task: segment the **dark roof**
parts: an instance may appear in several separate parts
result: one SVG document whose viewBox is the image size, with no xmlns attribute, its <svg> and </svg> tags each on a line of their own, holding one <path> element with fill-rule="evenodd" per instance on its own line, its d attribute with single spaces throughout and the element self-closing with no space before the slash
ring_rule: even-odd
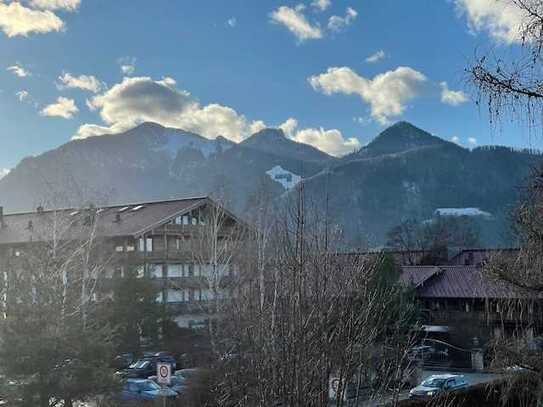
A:
<svg viewBox="0 0 543 407">
<path fill-rule="evenodd" d="M 462 298 L 466 299 L 485 298 L 504 299 L 523 298 L 530 297 L 529 293 L 500 281 L 493 280 L 483 272 L 482 268 L 472 265 L 459 265 L 455 266 L 437 266 L 431 271 L 417 266 L 413 267 L 402 267 L 402 282 L 414 275 L 419 275 L 419 284 L 412 284 L 416 289 L 418 298 Z"/>
<path fill-rule="evenodd" d="M 491 257 L 500 254 L 516 255 L 520 250 L 517 248 L 470 248 L 468 249 L 463 249 L 450 259 L 449 264 L 452 265 L 482 265 L 486 263 Z"/>
<path fill-rule="evenodd" d="M 441 271 L 438 266 L 403 266 L 400 278 L 402 283 L 410 286 L 416 288 L 425 282 L 430 278 Z"/>
<path fill-rule="evenodd" d="M 127 204 L 82 209 L 72 208 L 38 211 L 22 213 L 7 214 L 3 216 L 4 227 L 0 227 L 0 244 L 25 243 L 31 241 L 49 240 L 54 221 L 66 233 L 70 233 L 71 237 L 84 232 L 86 218 L 92 213 L 96 213 L 96 231 L 99 236 L 109 237 L 122 236 L 138 236 L 168 221 L 172 218 L 186 213 L 207 203 L 214 203 L 207 197 L 194 197 L 190 198 Z M 117 215 L 120 215 L 120 221 L 116 221 Z"/>
</svg>

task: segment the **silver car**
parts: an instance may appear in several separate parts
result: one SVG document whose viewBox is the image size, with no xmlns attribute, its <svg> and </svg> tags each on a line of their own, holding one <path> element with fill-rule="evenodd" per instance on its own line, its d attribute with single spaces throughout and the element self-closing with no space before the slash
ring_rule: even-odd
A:
<svg viewBox="0 0 543 407">
<path fill-rule="evenodd" d="M 409 394 L 409 398 L 429 398 L 448 392 L 456 391 L 467 387 L 468 383 L 463 375 L 445 374 L 433 375 L 428 377 L 420 384 L 411 390 Z"/>
</svg>

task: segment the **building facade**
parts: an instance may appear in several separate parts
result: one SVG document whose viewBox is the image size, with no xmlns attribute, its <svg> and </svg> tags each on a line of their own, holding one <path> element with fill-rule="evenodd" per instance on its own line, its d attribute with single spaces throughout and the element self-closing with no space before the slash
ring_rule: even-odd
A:
<svg viewBox="0 0 543 407">
<path fill-rule="evenodd" d="M 2 298 L 4 313 L 9 302 L 9 271 L 29 253 L 40 245 L 48 245 L 50 251 L 68 241 L 84 242 L 90 239 L 97 243 L 101 266 L 93 268 L 93 278 L 98 281 L 96 290 L 92 291 L 92 301 L 100 301 L 112 295 L 108 282 L 115 278 L 122 278 L 130 272 L 147 279 L 158 288 L 157 301 L 168 307 L 179 327 L 192 328 L 204 328 L 211 316 L 210 305 L 222 301 L 230 295 L 228 282 L 232 280 L 235 272 L 235 248 L 243 239 L 243 235 L 247 228 L 239 219 L 208 197 L 191 198 L 75 209 L 47 210 L 41 207 L 32 212 L 6 214 L 0 207 L 0 272 L 4 280 Z"/>
</svg>

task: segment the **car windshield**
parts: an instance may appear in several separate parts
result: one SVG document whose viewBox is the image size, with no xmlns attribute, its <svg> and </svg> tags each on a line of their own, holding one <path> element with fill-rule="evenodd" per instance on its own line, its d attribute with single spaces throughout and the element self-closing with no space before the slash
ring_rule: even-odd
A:
<svg viewBox="0 0 543 407">
<path fill-rule="evenodd" d="M 143 391 L 156 391 L 160 390 L 160 386 L 154 382 L 150 380 L 147 380 L 140 385 L 142 386 L 140 386 Z"/>
<path fill-rule="evenodd" d="M 130 365 L 130 368 L 135 369 L 140 369 L 144 368 L 148 366 L 150 362 L 148 361 L 138 361 Z"/>
<path fill-rule="evenodd" d="M 422 382 L 422 385 L 426 387 L 442 388 L 445 382 L 445 379 L 437 378 L 430 378 Z"/>
</svg>

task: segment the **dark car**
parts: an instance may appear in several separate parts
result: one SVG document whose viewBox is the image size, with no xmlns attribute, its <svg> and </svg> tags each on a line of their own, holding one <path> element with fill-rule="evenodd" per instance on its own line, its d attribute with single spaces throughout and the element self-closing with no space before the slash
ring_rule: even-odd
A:
<svg viewBox="0 0 543 407">
<path fill-rule="evenodd" d="M 131 378 L 140 378 L 147 379 L 148 377 L 156 374 L 156 361 L 152 359 L 139 359 L 122 372 L 122 375 Z"/>
<path fill-rule="evenodd" d="M 128 368 L 131 364 L 135 362 L 135 357 L 133 353 L 122 353 L 118 355 L 114 358 L 113 365 L 116 369 L 124 369 Z"/>
<path fill-rule="evenodd" d="M 156 375 L 157 363 L 169 363 L 172 367 L 172 371 L 174 371 L 176 366 L 175 358 L 170 354 L 166 352 L 146 352 L 143 357 L 132 364 L 126 369 L 122 371 L 120 375 L 129 378 L 147 378 Z"/>
<path fill-rule="evenodd" d="M 419 385 L 411 390 L 409 394 L 409 398 L 420 398 L 424 399 L 433 397 L 448 392 L 453 392 L 468 387 L 468 383 L 463 375 L 445 374 L 440 375 L 433 375 L 427 378 Z"/>
<path fill-rule="evenodd" d="M 160 397 L 166 397 L 168 400 L 177 397 L 177 393 L 169 388 L 161 388 L 158 384 L 151 380 L 143 379 L 128 379 L 124 385 L 120 393 L 116 398 L 124 402 L 131 401 L 149 401 L 154 400 Z"/>
</svg>

